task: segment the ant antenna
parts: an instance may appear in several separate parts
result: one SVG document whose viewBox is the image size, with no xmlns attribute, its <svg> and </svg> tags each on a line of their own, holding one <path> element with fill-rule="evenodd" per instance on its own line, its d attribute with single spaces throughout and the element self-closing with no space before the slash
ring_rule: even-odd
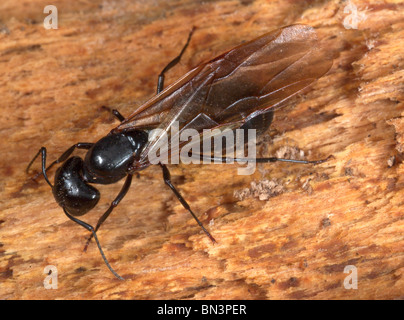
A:
<svg viewBox="0 0 404 320">
<path fill-rule="evenodd" d="M 105 263 L 111 272 L 120 280 L 126 280 L 120 276 L 111 266 L 108 261 L 103 251 L 95 231 L 93 227 L 90 225 L 76 218 L 69 214 L 65 208 L 63 208 L 64 211 L 68 218 L 82 226 L 89 231 L 92 232 L 94 238 L 99 249 L 101 255 Z"/>
</svg>

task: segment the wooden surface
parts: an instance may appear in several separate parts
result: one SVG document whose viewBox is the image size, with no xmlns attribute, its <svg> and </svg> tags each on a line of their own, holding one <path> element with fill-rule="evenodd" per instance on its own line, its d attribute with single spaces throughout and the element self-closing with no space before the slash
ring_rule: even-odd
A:
<svg viewBox="0 0 404 320">
<path fill-rule="evenodd" d="M 346 2 L 342 1 L 67 1 L 53 1 L 59 12 L 59 30 L 45 30 L 42 24 L 46 0 L 17 1 L 3 0 L 0 5 L 0 171 L 0 299 L 386 299 L 404 298 L 403 211 L 404 187 L 402 155 L 404 151 L 404 60 L 404 4 L 400 1 L 353 1 L 367 18 L 355 29 L 344 28 Z M 192 26 L 198 27 L 181 63 L 168 74 L 167 83 L 171 83 L 195 65 L 237 45 L 278 27 L 302 22 L 318 28 L 318 35 L 337 53 L 332 69 L 298 101 L 277 112 L 271 129 L 258 148 L 262 155 L 270 156 L 288 153 L 316 160 L 332 155 L 336 158 L 318 166 L 276 164 L 260 165 L 253 176 L 239 176 L 235 165 L 192 165 L 170 166 L 173 180 L 219 243 L 213 245 L 163 183 L 159 167 L 152 167 L 140 173 L 127 196 L 102 227 L 98 234 L 109 261 L 127 281 L 118 281 L 106 268 L 93 242 L 86 253 L 82 250 L 89 233 L 68 219 L 54 200 L 50 189 L 41 178 L 34 184 L 24 172 L 27 164 L 41 146 L 47 146 L 51 161 L 76 142 L 94 142 L 118 124 L 101 105 L 117 108 L 125 115 L 154 95 L 158 73 L 181 49 Z M 93 225 L 120 189 L 121 183 L 100 187 L 102 197 L 99 206 L 83 219 Z M 46 265 L 55 265 L 58 271 L 58 288 L 47 290 L 43 285 Z M 356 266 L 358 274 L 358 289 L 344 288 L 344 267 Z M 273 178 L 280 191 L 271 197 L 259 196 Z M 33 169 L 40 170 L 38 160 Z"/>
</svg>

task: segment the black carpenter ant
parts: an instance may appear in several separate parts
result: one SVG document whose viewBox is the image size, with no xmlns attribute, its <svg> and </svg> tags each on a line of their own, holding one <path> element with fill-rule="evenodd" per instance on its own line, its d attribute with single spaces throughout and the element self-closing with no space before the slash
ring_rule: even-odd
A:
<svg viewBox="0 0 404 320">
<path fill-rule="evenodd" d="M 332 64 L 332 60 L 318 44 L 316 33 L 312 27 L 303 25 L 293 25 L 273 31 L 233 49 L 208 62 L 199 65 L 173 84 L 163 90 L 165 73 L 179 62 L 190 41 L 194 28 L 190 33 L 187 41 L 180 54 L 165 67 L 158 77 L 157 95 L 140 107 L 126 119 L 116 110 L 112 111 L 121 123 L 102 139 L 95 143 L 78 143 L 70 147 L 56 160 L 46 167 L 47 148 L 42 147 L 27 168 L 27 172 L 40 153 L 42 157 L 42 174 L 52 189 L 56 201 L 63 209 L 67 217 L 91 232 L 85 249 L 93 236 L 108 268 L 119 279 L 124 279 L 116 273 L 107 261 L 97 237 L 96 232 L 127 193 L 131 185 L 133 174 L 151 165 L 147 155 L 159 140 L 159 136 L 149 136 L 150 131 L 155 128 L 160 128 L 169 135 L 170 127 L 174 120 L 178 122 L 180 132 L 186 128 L 192 128 L 201 133 L 203 129 L 220 128 L 235 128 L 264 130 L 271 124 L 273 110 L 283 105 L 286 100 L 309 85 L 328 71 Z M 100 218 L 95 228 L 77 218 L 85 214 L 96 206 L 100 198 L 100 192 L 91 184 L 111 184 L 127 177 L 121 190 L 108 209 Z M 216 241 L 205 228 L 171 181 L 169 171 L 165 164 L 159 163 L 162 169 L 164 181 L 170 188 L 186 210 L 188 210 L 212 242 Z M 253 159 L 257 162 L 273 162 L 277 161 L 318 164 L 328 160 L 310 161 L 273 158 Z M 47 171 L 57 163 L 62 163 L 55 173 L 54 185 L 48 180 Z M 84 160 L 77 156 L 70 157 L 75 149 L 83 149 L 88 150 Z"/>
</svg>

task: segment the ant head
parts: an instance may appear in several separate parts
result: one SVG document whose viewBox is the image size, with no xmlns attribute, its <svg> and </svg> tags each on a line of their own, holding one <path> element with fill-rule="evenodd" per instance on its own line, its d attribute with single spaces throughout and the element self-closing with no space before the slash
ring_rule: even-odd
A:
<svg viewBox="0 0 404 320">
<path fill-rule="evenodd" d="M 100 198 L 100 194 L 98 190 L 87 183 L 83 177 L 83 160 L 79 157 L 75 156 L 70 158 L 64 162 L 62 166 L 57 169 L 55 176 L 55 182 L 53 188 L 53 194 L 58 204 L 69 212 L 72 216 L 80 216 L 85 214 L 96 206 Z"/>
</svg>

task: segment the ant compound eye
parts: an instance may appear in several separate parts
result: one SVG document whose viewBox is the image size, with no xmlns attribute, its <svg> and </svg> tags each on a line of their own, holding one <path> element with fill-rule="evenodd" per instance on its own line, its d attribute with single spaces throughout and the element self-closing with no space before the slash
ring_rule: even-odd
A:
<svg viewBox="0 0 404 320">
<path fill-rule="evenodd" d="M 72 216 L 80 216 L 85 214 L 97 205 L 100 198 L 100 194 L 98 190 L 87 183 L 83 178 L 82 172 L 83 164 L 83 160 L 78 157 L 71 157 L 58 169 L 55 175 L 55 183 L 53 188 L 53 192 L 55 199 L 61 207 L 65 208 Z"/>
</svg>

